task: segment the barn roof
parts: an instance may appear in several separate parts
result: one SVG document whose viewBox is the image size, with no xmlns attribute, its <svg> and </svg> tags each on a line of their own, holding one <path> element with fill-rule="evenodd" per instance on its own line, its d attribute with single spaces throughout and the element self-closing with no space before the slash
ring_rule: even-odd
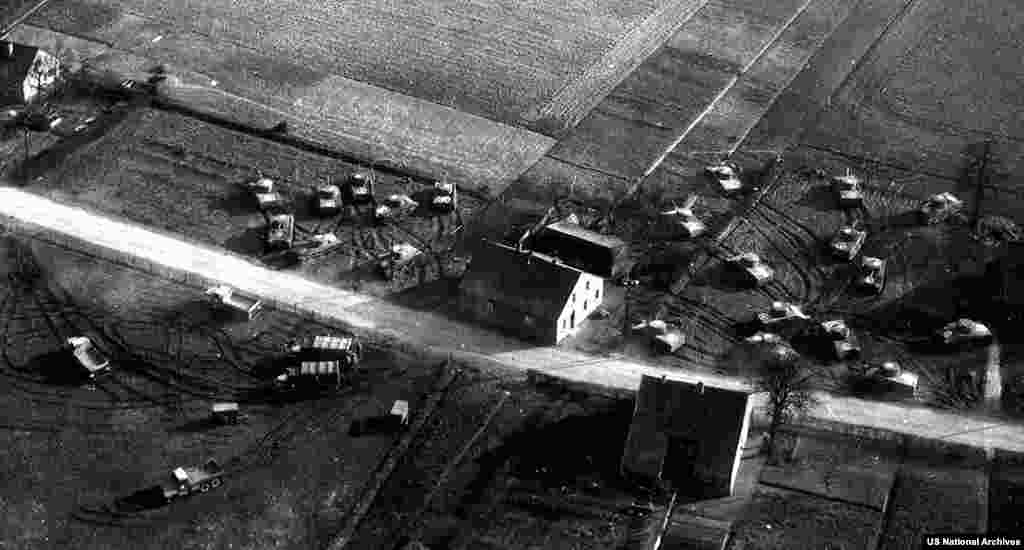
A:
<svg viewBox="0 0 1024 550">
<path fill-rule="evenodd" d="M 16 104 L 21 104 L 23 100 L 23 84 L 28 75 L 39 49 L 33 46 L 14 43 L 14 54 L 12 58 L 0 57 L 0 107 Z M 6 41 L 0 41 L 0 46 L 6 47 Z"/>
<path fill-rule="evenodd" d="M 512 247 L 486 241 L 473 255 L 472 260 L 462 282 L 463 292 L 514 306 L 525 313 L 543 319 L 556 319 L 564 307 L 583 272 L 545 255 L 534 252 L 519 251 Z"/>
<path fill-rule="evenodd" d="M 737 447 L 747 415 L 749 392 L 714 387 L 644 375 L 636 396 L 635 412 L 626 441 L 624 461 L 628 468 L 646 468 L 660 463 L 665 451 L 665 436 L 700 441 L 709 448 L 724 449 Z M 709 461 L 725 460 L 730 457 L 715 453 L 702 454 L 700 460 Z"/>
<path fill-rule="evenodd" d="M 591 243 L 609 249 L 617 249 L 625 246 L 625 242 L 617 237 L 600 233 L 586 229 L 580 225 L 566 220 L 555 222 L 544 227 L 542 233 L 546 232 L 569 237 Z"/>
</svg>

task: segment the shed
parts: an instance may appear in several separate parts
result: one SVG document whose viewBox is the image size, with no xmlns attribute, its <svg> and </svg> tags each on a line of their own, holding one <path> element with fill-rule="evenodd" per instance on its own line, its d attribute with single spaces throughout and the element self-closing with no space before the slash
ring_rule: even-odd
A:
<svg viewBox="0 0 1024 550">
<path fill-rule="evenodd" d="M 0 106 L 16 105 L 30 103 L 42 92 L 53 86 L 60 74 L 60 63 L 54 56 L 36 47 L 7 41 L 0 41 Z"/>
<path fill-rule="evenodd" d="M 602 304 L 604 297 L 604 282 L 602 278 L 567 265 L 552 257 L 486 241 L 475 253 L 460 286 L 460 306 L 463 312 L 479 321 L 502 328 L 525 338 L 545 344 L 556 344 L 578 330 L 584 320 Z"/>
<path fill-rule="evenodd" d="M 747 438 L 751 413 L 750 393 L 648 376 L 644 376 L 636 396 L 634 414 L 625 445 L 622 468 L 624 474 L 643 483 L 654 484 L 664 481 L 681 490 L 698 489 L 702 497 L 709 498 L 725 497 L 732 494 L 742 455 L 742 447 Z"/>
<path fill-rule="evenodd" d="M 589 230 L 570 219 L 557 222 L 544 226 L 531 237 L 529 245 L 536 252 L 559 258 L 566 263 L 581 270 L 606 278 L 613 278 L 623 275 L 628 268 L 626 260 L 628 253 L 628 246 L 623 240 L 611 235 L 607 235 Z"/>
</svg>

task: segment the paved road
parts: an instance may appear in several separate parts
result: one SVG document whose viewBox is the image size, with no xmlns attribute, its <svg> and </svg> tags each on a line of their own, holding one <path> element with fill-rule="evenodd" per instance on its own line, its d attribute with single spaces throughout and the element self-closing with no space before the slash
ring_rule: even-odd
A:
<svg viewBox="0 0 1024 550">
<path fill-rule="evenodd" d="M 432 313 L 409 310 L 381 300 L 315 283 L 292 274 L 269 270 L 222 251 L 189 243 L 142 227 L 50 201 L 12 187 L 0 186 L 0 216 L 7 224 L 38 233 L 41 237 L 79 249 L 86 248 L 99 257 L 121 261 L 182 281 L 185 272 L 189 281 L 200 285 L 218 281 L 261 296 L 272 305 L 337 322 L 416 345 L 453 353 L 459 360 L 478 360 L 516 369 L 535 369 L 570 380 L 594 383 L 614 388 L 636 389 L 643 374 L 737 388 L 746 387 L 742 381 L 719 376 L 698 375 L 641 363 L 620 357 L 599 357 L 547 347 L 534 347 L 487 330 Z M 978 446 L 1024 452 L 1024 426 L 988 418 L 971 418 L 925 408 L 820 394 L 820 406 L 813 412 L 816 417 Z"/>
</svg>

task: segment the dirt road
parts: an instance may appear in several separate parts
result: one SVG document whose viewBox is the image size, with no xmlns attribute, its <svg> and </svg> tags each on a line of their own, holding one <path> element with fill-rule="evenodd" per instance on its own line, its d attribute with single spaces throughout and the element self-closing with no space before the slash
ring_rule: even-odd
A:
<svg viewBox="0 0 1024 550">
<path fill-rule="evenodd" d="M 457 359 L 516 369 L 535 369 L 570 380 L 593 383 L 615 388 L 636 389 L 643 374 L 693 381 L 701 380 L 713 386 L 745 387 L 743 381 L 717 376 L 696 374 L 639 363 L 619 356 L 599 357 L 552 348 L 534 346 L 430 312 L 410 310 L 384 301 L 314 283 L 291 274 L 268 270 L 226 253 L 195 245 L 139 227 L 64 205 L 6 186 L 0 188 L 0 216 L 12 227 L 46 240 L 91 253 L 98 257 L 124 263 L 200 286 L 218 281 L 261 296 L 269 305 L 295 311 L 325 320 L 344 323 L 357 330 L 453 354 Z M 840 422 L 890 430 L 988 448 L 1024 451 L 1024 426 L 985 417 L 971 417 L 919 407 L 822 394 L 815 416 Z"/>
</svg>

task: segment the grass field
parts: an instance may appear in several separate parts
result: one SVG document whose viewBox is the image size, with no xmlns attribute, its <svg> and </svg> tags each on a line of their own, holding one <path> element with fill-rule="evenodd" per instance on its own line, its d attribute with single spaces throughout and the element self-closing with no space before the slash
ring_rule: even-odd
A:
<svg viewBox="0 0 1024 550">
<path fill-rule="evenodd" d="M 313 5 L 290 3 L 187 2 L 173 6 L 146 0 L 115 2 L 104 0 L 79 0 L 51 7 L 34 19 L 34 24 L 110 41 L 127 50 L 148 47 L 136 36 L 120 31 L 125 26 L 143 27 L 173 40 L 175 35 L 194 33 L 220 45 L 222 68 L 234 73 L 246 68 L 237 58 L 223 55 L 233 51 L 246 58 L 252 52 L 273 52 L 262 67 L 249 67 L 271 81 L 294 81 L 298 66 L 308 75 L 337 75 L 514 124 L 530 112 L 541 112 L 562 88 L 585 76 L 589 67 L 599 63 L 619 67 L 576 92 L 621 78 L 622 71 L 628 71 L 637 47 L 644 52 L 648 33 L 660 34 L 658 27 L 686 12 L 687 2 L 639 0 L 633 2 L 555 3 L 537 0 L 526 2 L 409 2 L 398 5 L 382 2 L 354 5 L 334 1 Z"/>
<path fill-rule="evenodd" d="M 954 178 L 963 170 L 966 149 L 986 139 L 994 139 L 1002 154 L 1000 172 L 1013 173 L 1024 153 L 1020 143 L 1020 69 L 1021 45 L 1016 38 L 1024 17 L 1017 4 L 1001 0 L 992 0 L 971 6 L 969 10 L 954 9 L 944 3 L 930 0 L 917 3 L 878 45 L 832 102 L 832 108 L 806 131 L 805 141 L 854 154 L 897 162 L 922 171 Z M 1012 186 L 1012 181 L 1001 181 L 1005 185 Z"/>
<path fill-rule="evenodd" d="M 422 392 L 436 376 L 436 368 L 416 357 L 369 346 L 362 380 L 343 394 L 295 401 L 277 401 L 264 389 L 274 374 L 272 359 L 291 336 L 325 329 L 273 311 L 250 324 L 226 324 L 209 315 L 209 308 L 196 301 L 194 290 L 67 252 L 5 238 L 3 309 L 3 424 L 0 430 L 5 488 L 0 506 L 5 516 L 2 544 L 22 549 L 72 545 L 79 548 L 144 547 L 148 548 L 295 547 L 321 546 L 336 533 L 374 467 L 393 443 L 392 437 L 350 438 L 347 423 L 358 416 L 383 413 L 395 398 L 409 399 L 415 408 L 423 401 Z M 224 489 L 140 513 L 117 513 L 114 500 L 168 478 L 171 468 L 200 463 L 214 457 L 229 470 Z M 68 362 L 55 353 L 64 338 L 85 333 L 113 357 L 112 374 L 84 387 L 70 375 Z M 244 420 L 237 426 L 219 426 L 208 421 L 210 404 L 221 400 L 240 403 Z"/>
</svg>

